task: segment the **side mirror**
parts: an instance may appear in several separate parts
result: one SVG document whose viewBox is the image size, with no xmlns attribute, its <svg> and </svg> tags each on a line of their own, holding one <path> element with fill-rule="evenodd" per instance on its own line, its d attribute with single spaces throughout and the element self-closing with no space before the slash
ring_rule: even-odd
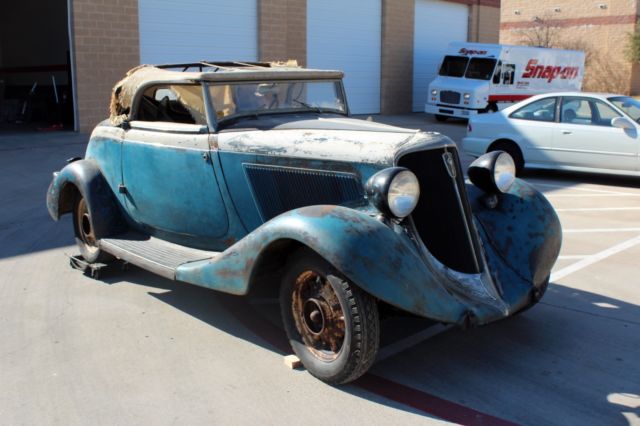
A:
<svg viewBox="0 0 640 426">
<path fill-rule="evenodd" d="M 631 130 L 635 129 L 635 127 L 631 121 L 624 117 L 616 117 L 611 120 L 611 126 L 627 130 Z"/>
</svg>

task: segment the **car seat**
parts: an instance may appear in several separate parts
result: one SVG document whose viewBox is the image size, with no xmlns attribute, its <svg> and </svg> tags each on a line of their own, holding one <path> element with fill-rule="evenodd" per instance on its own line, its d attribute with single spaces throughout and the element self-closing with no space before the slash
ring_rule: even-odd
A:
<svg viewBox="0 0 640 426">
<path fill-rule="evenodd" d="M 573 123 L 575 120 L 577 116 L 576 111 L 572 109 L 568 109 L 563 112 L 562 122 L 569 123 Z"/>
</svg>

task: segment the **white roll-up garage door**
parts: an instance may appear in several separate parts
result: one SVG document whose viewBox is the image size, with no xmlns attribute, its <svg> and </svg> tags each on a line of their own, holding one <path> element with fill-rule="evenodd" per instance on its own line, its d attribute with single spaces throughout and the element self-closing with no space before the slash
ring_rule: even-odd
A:
<svg viewBox="0 0 640 426">
<path fill-rule="evenodd" d="M 380 113 L 380 65 L 381 43 L 381 0 L 307 0 L 307 65 L 311 68 L 338 69 L 345 72 L 344 82 L 351 113 Z"/>
<path fill-rule="evenodd" d="M 257 8 L 257 0 L 236 0 L 232 1 L 218 0 L 139 0 L 139 22 L 141 63 L 167 63 L 190 62 L 201 60 L 237 60 L 254 61 L 258 58 Z"/>
<path fill-rule="evenodd" d="M 438 68 L 448 44 L 453 41 L 467 41 L 469 9 L 467 5 L 434 0 L 416 0 L 415 7 L 414 50 L 413 95 L 413 111 L 424 111 L 424 106 L 427 100 L 429 83 L 435 78 Z"/>
</svg>

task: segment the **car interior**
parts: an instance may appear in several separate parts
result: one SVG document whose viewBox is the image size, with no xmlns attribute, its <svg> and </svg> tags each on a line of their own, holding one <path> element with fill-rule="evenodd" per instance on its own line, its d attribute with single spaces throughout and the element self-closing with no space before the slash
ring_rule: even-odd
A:
<svg viewBox="0 0 640 426">
<path fill-rule="evenodd" d="M 204 103 L 199 93 L 201 90 L 200 86 L 155 86 L 148 89 L 144 92 L 139 104 L 136 120 L 156 122 L 169 122 L 191 124 L 206 124 L 206 119 L 204 113 Z"/>
<path fill-rule="evenodd" d="M 560 122 L 564 123 L 588 125 L 611 126 L 611 119 L 620 116 L 618 113 L 603 102 L 591 99 L 570 99 L 564 99 L 562 104 Z"/>
</svg>

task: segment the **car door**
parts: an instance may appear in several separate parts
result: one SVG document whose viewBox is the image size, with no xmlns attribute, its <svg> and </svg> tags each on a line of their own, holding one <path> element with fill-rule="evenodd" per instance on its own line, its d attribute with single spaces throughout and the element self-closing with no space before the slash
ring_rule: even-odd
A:
<svg viewBox="0 0 640 426">
<path fill-rule="evenodd" d="M 140 229 L 174 242 L 194 247 L 213 249 L 217 247 L 216 240 L 225 236 L 228 228 L 228 217 L 215 174 L 209 146 L 209 137 L 203 105 L 202 89 L 199 85 L 190 87 L 173 85 L 148 88 L 139 101 L 138 110 L 124 138 L 122 158 L 123 180 L 127 211 Z"/>
<path fill-rule="evenodd" d="M 611 126 L 611 118 L 623 116 L 604 101 L 592 97 L 574 96 L 564 96 L 561 102 L 559 122 L 553 136 L 553 157 L 556 162 L 569 166 L 591 168 L 621 170 L 637 170 L 638 142 L 638 133 Z"/>
<path fill-rule="evenodd" d="M 552 137 L 555 126 L 557 97 L 545 97 L 528 103 L 517 109 L 509 115 L 508 126 L 509 128 L 501 130 L 500 136 L 515 139 L 522 151 L 526 163 L 546 164 L 550 162 L 550 154 L 553 148 L 552 141 Z"/>
</svg>

